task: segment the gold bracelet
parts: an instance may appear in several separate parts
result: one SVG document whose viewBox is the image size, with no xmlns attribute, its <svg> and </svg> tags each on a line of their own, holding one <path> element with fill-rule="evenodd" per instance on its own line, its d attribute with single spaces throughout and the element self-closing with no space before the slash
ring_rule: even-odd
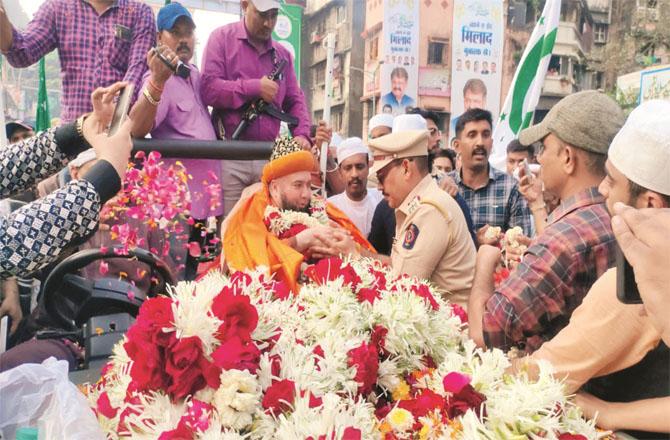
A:
<svg viewBox="0 0 670 440">
<path fill-rule="evenodd" d="M 144 96 L 150 104 L 154 106 L 158 106 L 160 101 L 160 98 L 157 100 L 153 98 L 147 88 L 145 87 L 143 90 L 143 94 Z"/>
<path fill-rule="evenodd" d="M 75 126 L 77 133 L 80 137 L 80 138 L 84 139 L 83 128 L 84 121 L 90 114 L 91 113 L 87 113 L 82 115 L 78 118 L 77 119 L 75 123 Z"/>
</svg>

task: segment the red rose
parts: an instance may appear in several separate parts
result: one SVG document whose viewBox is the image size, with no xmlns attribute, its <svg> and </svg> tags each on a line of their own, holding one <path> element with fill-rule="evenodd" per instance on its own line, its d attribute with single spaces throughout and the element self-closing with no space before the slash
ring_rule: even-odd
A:
<svg viewBox="0 0 670 440">
<path fill-rule="evenodd" d="M 163 296 L 159 296 L 145 301 L 140 308 L 134 327 L 138 327 L 145 338 L 149 339 L 153 343 L 159 346 L 166 347 L 170 342 L 171 336 L 173 332 L 166 332 L 162 329 L 173 327 L 174 319 L 172 309 L 173 300 Z"/>
<path fill-rule="evenodd" d="M 202 389 L 208 384 L 213 387 L 218 387 L 219 381 L 220 370 L 210 363 L 204 356 L 201 340 L 196 336 L 178 339 L 173 346 L 169 347 L 166 351 L 166 356 L 165 373 L 172 380 L 166 391 L 175 399 L 180 399 L 193 394 Z"/>
<path fill-rule="evenodd" d="M 341 276 L 343 277 L 345 284 L 350 285 L 355 289 L 361 281 L 360 277 L 356 273 L 354 269 L 348 263 L 346 266 L 342 266 L 342 259 L 335 257 L 320 260 L 317 264 L 309 266 L 305 271 L 305 275 L 317 284 L 321 285 L 335 280 Z"/>
<path fill-rule="evenodd" d="M 245 272 L 237 271 L 232 274 L 229 279 L 234 285 L 236 289 L 241 289 L 247 287 L 251 284 L 252 280 L 251 276 Z"/>
<path fill-rule="evenodd" d="M 322 398 L 316 396 L 310 392 L 309 393 L 309 408 L 313 408 L 321 406 L 323 402 Z M 308 392 L 304 390 L 300 390 L 300 397 L 304 397 L 306 392 Z"/>
<path fill-rule="evenodd" d="M 387 281 L 384 273 L 376 270 L 371 267 L 369 269 L 369 273 L 373 275 L 375 279 L 374 286 L 376 289 L 381 290 L 386 290 L 387 286 L 386 287 Z"/>
<path fill-rule="evenodd" d="M 96 403 L 96 409 L 98 413 L 109 419 L 113 419 L 116 415 L 118 411 L 118 408 L 113 408 L 110 403 L 109 398 L 106 392 L 100 394 L 98 399 Z"/>
<path fill-rule="evenodd" d="M 468 323 L 468 317 L 467 313 L 465 309 L 459 305 L 455 303 L 451 303 L 451 310 L 453 315 L 458 317 L 463 325 Z"/>
<path fill-rule="evenodd" d="M 377 381 L 377 377 L 379 361 L 376 347 L 363 342 L 359 347 L 352 349 L 348 352 L 348 367 L 356 366 L 356 372 L 355 379 L 359 386 L 358 391 L 359 394 L 367 395 L 371 392 Z"/>
<path fill-rule="evenodd" d="M 263 408 L 269 413 L 276 416 L 282 412 L 289 410 L 295 399 L 295 382 L 285 379 L 274 383 L 266 390 L 262 403 Z"/>
<path fill-rule="evenodd" d="M 414 399 L 400 401 L 398 407 L 405 409 L 411 412 L 415 419 L 426 416 L 429 413 L 436 409 L 441 411 L 445 404 L 445 398 L 434 392 L 424 388 Z"/>
<path fill-rule="evenodd" d="M 366 301 L 373 305 L 375 300 L 380 299 L 381 295 L 379 290 L 372 288 L 362 288 L 358 290 L 356 296 L 358 301 L 362 303 L 362 302 Z"/>
<path fill-rule="evenodd" d="M 559 435 L 558 440 L 587 440 L 587 437 L 583 436 L 584 435 L 565 433 L 563 433 Z"/>
<path fill-rule="evenodd" d="M 377 350 L 380 355 L 384 355 L 389 354 L 385 348 L 385 338 L 388 332 L 388 329 L 378 324 L 373 329 L 371 335 L 371 343 Z"/>
<path fill-rule="evenodd" d="M 136 387 L 139 391 L 154 390 L 164 389 L 168 384 L 167 376 L 163 373 L 165 358 L 165 348 L 153 343 L 149 337 L 150 335 L 143 332 L 142 328 L 138 326 L 132 326 L 127 333 L 127 342 L 123 345 L 128 355 L 133 361 L 130 374 Z M 175 338 L 174 331 L 170 333 L 171 338 Z"/>
<path fill-rule="evenodd" d="M 252 334 L 258 323 L 258 314 L 256 308 L 251 304 L 250 299 L 247 295 L 233 294 L 228 290 L 224 289 L 214 298 L 211 308 L 213 314 L 224 322 L 219 326 L 217 338 L 221 341 L 225 340 L 236 335 L 245 340 L 250 340 Z"/>
<path fill-rule="evenodd" d="M 250 341 L 243 341 L 236 335 L 225 342 L 214 351 L 212 355 L 215 365 L 225 370 L 233 369 L 246 370 L 254 374 L 258 368 L 260 360 L 260 352 L 254 343 Z"/>
<path fill-rule="evenodd" d="M 478 392 L 468 383 L 459 393 L 455 394 L 448 398 L 446 406 L 448 416 L 452 419 L 466 413 L 468 409 L 473 409 L 478 415 L 480 412 L 480 408 L 487 398 L 482 394 Z"/>
<path fill-rule="evenodd" d="M 170 431 L 162 432 L 158 439 L 159 440 L 193 440 L 195 437 L 195 433 L 184 424 L 180 422 L 176 428 Z"/>
<path fill-rule="evenodd" d="M 417 285 L 413 285 L 411 288 L 412 292 L 418 296 L 428 301 L 434 310 L 439 310 L 439 305 L 436 301 L 427 285 L 423 284 Z"/>
<path fill-rule="evenodd" d="M 274 296 L 277 299 L 281 300 L 285 300 L 291 297 L 291 292 L 287 284 L 283 281 L 275 281 L 270 285 L 270 289 L 273 290 Z"/>
<path fill-rule="evenodd" d="M 343 433 L 342 440 L 361 440 L 362 438 L 362 434 L 360 430 L 353 427 L 347 427 L 344 431 Z"/>
</svg>

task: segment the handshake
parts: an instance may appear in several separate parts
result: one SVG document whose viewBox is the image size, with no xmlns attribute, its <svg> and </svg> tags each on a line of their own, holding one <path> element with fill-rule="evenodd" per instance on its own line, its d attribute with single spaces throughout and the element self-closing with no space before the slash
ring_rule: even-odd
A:
<svg viewBox="0 0 670 440">
<path fill-rule="evenodd" d="M 301 232 L 294 237 L 295 241 L 294 249 L 302 253 L 309 258 L 316 258 L 318 259 L 344 255 L 347 256 L 358 255 L 357 246 L 349 232 L 332 223 L 331 225 L 314 227 L 305 230 Z"/>
</svg>

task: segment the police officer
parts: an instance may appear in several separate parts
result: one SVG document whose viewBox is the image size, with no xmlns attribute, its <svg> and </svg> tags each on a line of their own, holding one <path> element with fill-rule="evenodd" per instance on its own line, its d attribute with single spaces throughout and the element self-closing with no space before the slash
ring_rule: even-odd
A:
<svg viewBox="0 0 670 440">
<path fill-rule="evenodd" d="M 398 274 L 406 274 L 430 281 L 445 293 L 451 293 L 446 298 L 465 307 L 473 280 L 476 254 L 463 214 L 457 202 L 437 185 L 429 174 L 428 153 L 429 132 L 425 130 L 409 130 L 394 133 L 371 140 L 369 146 L 374 158 L 371 174 L 376 174 L 379 184 L 379 188 L 390 207 L 395 209 L 396 232 L 391 254 L 392 270 Z"/>
</svg>

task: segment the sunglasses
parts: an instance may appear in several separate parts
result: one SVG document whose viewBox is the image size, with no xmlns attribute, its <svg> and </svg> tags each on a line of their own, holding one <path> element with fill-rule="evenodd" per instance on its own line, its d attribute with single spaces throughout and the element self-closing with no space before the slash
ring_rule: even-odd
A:
<svg viewBox="0 0 670 440">
<path fill-rule="evenodd" d="M 383 185 L 384 181 L 392 169 L 398 166 L 402 163 L 402 159 L 398 160 L 399 159 L 395 159 L 381 169 L 376 173 L 377 178 L 380 184 Z"/>
</svg>

